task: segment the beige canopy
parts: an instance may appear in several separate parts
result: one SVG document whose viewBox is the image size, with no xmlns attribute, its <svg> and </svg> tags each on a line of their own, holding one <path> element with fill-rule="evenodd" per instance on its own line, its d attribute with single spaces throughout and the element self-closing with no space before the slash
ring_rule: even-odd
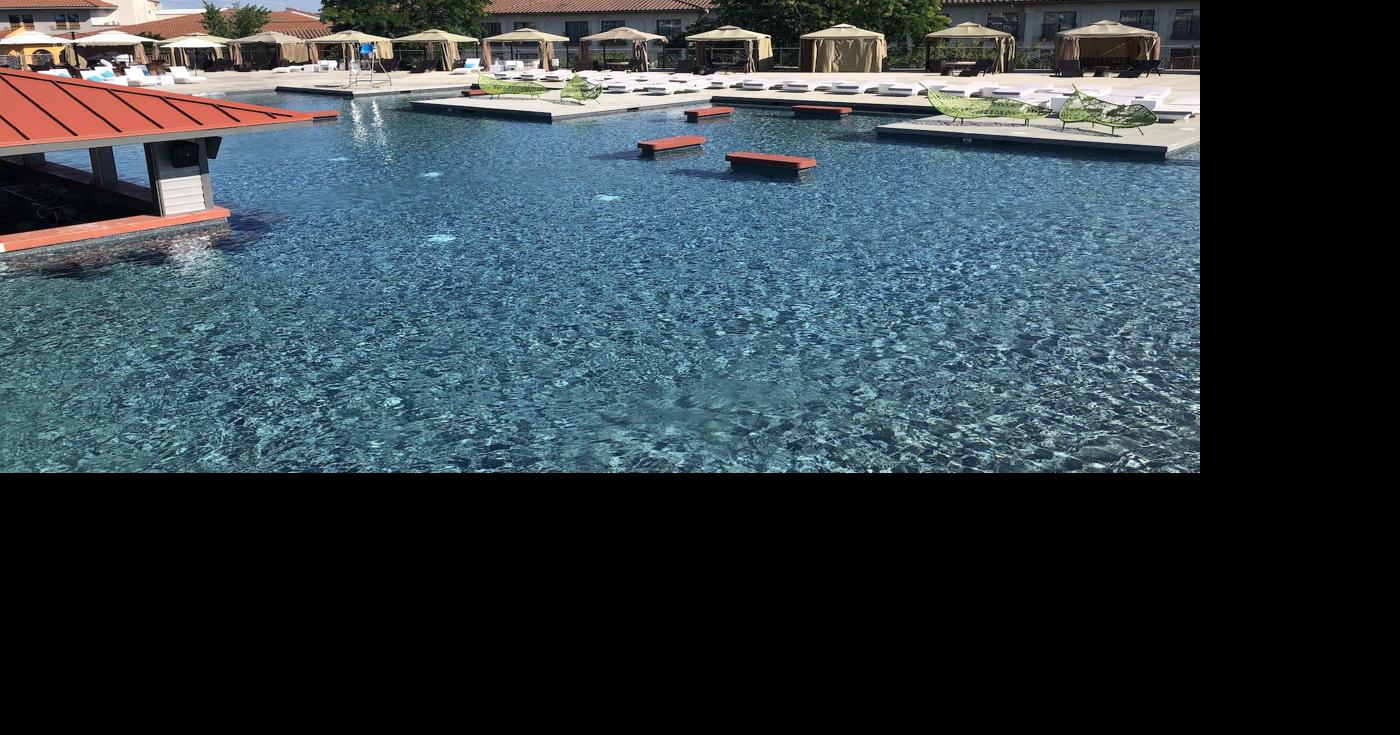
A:
<svg viewBox="0 0 1400 735">
<path fill-rule="evenodd" d="M 394 56 L 392 40 L 388 38 L 373 35 L 354 30 L 347 30 L 311 39 L 305 43 L 314 44 L 339 44 L 346 47 L 357 47 L 365 43 L 372 43 L 379 59 L 390 59 Z M 346 54 L 346 59 L 350 58 L 354 54 Z"/>
<path fill-rule="evenodd" d="M 839 24 L 827 29 L 801 36 L 799 70 L 806 72 L 881 72 L 886 54 L 886 42 L 883 34 L 858 28 L 848 24 Z"/>
<path fill-rule="evenodd" d="M 1108 20 L 1103 20 L 1087 26 L 1057 33 L 1054 42 L 1054 55 L 1056 62 L 1085 59 L 1155 60 L 1161 58 L 1160 37 L 1158 33 Z"/>
<path fill-rule="evenodd" d="M 587 66 L 589 59 L 589 47 L 592 42 L 598 42 L 606 46 L 610 42 L 631 42 L 633 47 L 633 59 L 646 71 L 649 67 L 649 55 L 647 51 L 646 44 L 651 41 L 663 41 L 668 40 L 666 36 L 645 32 L 625 26 L 621 26 L 610 30 L 580 38 L 581 42 L 579 60 L 580 66 Z"/>
<path fill-rule="evenodd" d="M 277 46 L 277 60 L 285 60 L 292 63 L 304 63 L 310 61 L 312 53 L 307 47 L 308 41 L 283 33 L 272 31 L 267 31 L 236 39 L 227 42 L 231 50 L 231 57 L 236 64 L 243 64 L 242 46 L 256 44 Z"/>
<path fill-rule="evenodd" d="M 147 58 L 143 43 L 155 43 L 156 40 L 119 31 L 104 31 L 75 40 L 73 45 L 100 47 L 130 47 L 132 62 L 136 64 L 147 64 Z"/>
<path fill-rule="evenodd" d="M 696 67 L 707 66 L 710 47 L 716 44 L 732 45 L 742 43 L 748 52 L 747 61 L 747 72 L 771 70 L 773 64 L 771 39 L 769 35 L 746 30 L 735 26 L 722 26 L 710 31 L 686 37 L 685 41 L 695 44 Z"/>
<path fill-rule="evenodd" d="M 436 29 L 430 29 L 422 32 L 394 39 L 392 43 L 423 43 L 427 45 L 429 58 L 441 61 L 440 68 L 447 70 L 452 69 L 460 57 L 458 43 L 480 43 L 478 38 L 456 34 Z M 442 53 L 440 57 L 435 53 L 440 44 L 442 48 Z"/>
<path fill-rule="evenodd" d="M 975 23 L 968 22 L 926 35 L 926 68 L 930 67 L 928 60 L 931 56 L 931 50 L 942 42 L 963 40 L 977 42 L 989 42 L 996 47 L 996 63 L 992 69 L 992 73 L 1003 73 L 1012 69 L 1016 51 L 1015 37 L 1009 33 L 988 28 Z"/>
<path fill-rule="evenodd" d="M 538 43 L 539 51 L 540 68 L 547 70 L 552 69 L 553 51 L 553 43 L 567 42 L 571 39 L 565 36 L 546 33 L 532 28 L 524 28 L 518 30 L 485 38 L 484 42 L 515 44 L 533 42 Z"/>
<path fill-rule="evenodd" d="M 165 43 L 158 44 L 158 48 L 171 49 L 173 58 L 179 61 L 184 66 L 190 66 L 190 57 L 188 51 L 190 49 L 211 51 L 216 57 L 225 44 L 211 40 L 214 37 L 185 36 Z"/>
</svg>

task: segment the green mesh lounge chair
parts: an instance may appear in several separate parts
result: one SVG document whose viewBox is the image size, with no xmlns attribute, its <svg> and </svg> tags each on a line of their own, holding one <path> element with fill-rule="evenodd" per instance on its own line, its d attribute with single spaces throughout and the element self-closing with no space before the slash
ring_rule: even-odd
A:
<svg viewBox="0 0 1400 735">
<path fill-rule="evenodd" d="M 927 95 L 929 103 L 940 113 L 961 121 L 974 118 L 1004 118 L 1023 119 L 1028 126 L 1029 120 L 1048 117 L 1052 113 L 1051 109 L 1034 105 L 1017 100 L 1001 98 L 969 98 L 943 94 L 934 90 L 928 90 Z"/>
<path fill-rule="evenodd" d="M 550 91 L 550 88 L 532 82 L 520 81 L 501 80 L 484 74 L 478 74 L 477 86 L 491 96 L 505 95 L 509 94 L 516 95 L 525 95 L 535 98 L 546 92 Z"/>
<path fill-rule="evenodd" d="M 582 77 L 575 75 L 567 82 L 560 95 L 561 99 L 575 99 L 582 103 L 588 100 L 597 99 L 604 92 L 604 86 L 591 84 Z"/>
<path fill-rule="evenodd" d="M 1058 114 L 1062 122 L 1062 129 L 1070 122 L 1086 122 L 1103 125 L 1112 129 L 1125 128 L 1139 128 L 1159 122 L 1157 116 L 1145 106 L 1140 104 L 1119 105 L 1084 94 L 1075 87 L 1075 91 L 1065 102 Z"/>
</svg>

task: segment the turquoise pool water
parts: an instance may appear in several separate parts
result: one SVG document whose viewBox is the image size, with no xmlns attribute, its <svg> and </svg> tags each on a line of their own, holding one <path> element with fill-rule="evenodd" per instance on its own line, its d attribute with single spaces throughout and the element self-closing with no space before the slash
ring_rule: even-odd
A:
<svg viewBox="0 0 1400 735">
<path fill-rule="evenodd" d="M 227 138 L 213 167 L 215 199 L 237 213 L 231 227 L 103 248 L 0 258 L 0 470 L 1083 470 L 1200 470 L 1200 153 L 1162 162 L 876 140 L 874 127 L 892 118 L 796 121 L 780 111 L 742 109 L 730 120 L 687 126 L 677 108 L 550 125 L 414 113 L 404 99 L 347 101 L 261 93 L 236 99 L 299 109 L 340 108 L 343 121 L 307 129 Z M 733 149 L 811 155 L 821 162 L 802 183 L 730 174 L 722 156 Z M 699 131 L 711 139 L 703 153 L 651 161 L 636 158 L 635 140 Z M 118 150 L 122 173 L 143 172 L 139 150 Z"/>
</svg>

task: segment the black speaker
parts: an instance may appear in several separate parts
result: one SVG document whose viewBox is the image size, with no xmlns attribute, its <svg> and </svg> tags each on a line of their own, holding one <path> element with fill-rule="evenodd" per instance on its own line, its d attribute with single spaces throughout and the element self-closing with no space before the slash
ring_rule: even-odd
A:
<svg viewBox="0 0 1400 735">
<path fill-rule="evenodd" d="M 199 147 L 197 143 L 190 141 L 178 141 L 172 144 L 171 153 L 171 165 L 176 168 L 184 168 L 198 165 L 199 157 Z"/>
<path fill-rule="evenodd" d="M 222 139 L 221 137 L 209 137 L 204 139 L 206 151 L 206 157 L 211 160 L 216 159 L 218 154 Z"/>
</svg>

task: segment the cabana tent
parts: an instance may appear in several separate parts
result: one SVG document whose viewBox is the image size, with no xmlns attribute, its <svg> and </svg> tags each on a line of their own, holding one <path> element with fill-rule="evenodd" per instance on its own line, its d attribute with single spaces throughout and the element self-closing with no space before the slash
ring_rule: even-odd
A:
<svg viewBox="0 0 1400 735">
<path fill-rule="evenodd" d="M 312 60 L 314 48 L 309 49 L 307 41 L 284 33 L 270 31 L 259 33 L 233 40 L 228 42 L 232 59 L 237 64 L 244 64 L 243 45 L 259 45 L 276 47 L 273 51 L 274 61 L 283 60 L 294 63 L 305 63 Z"/>
<path fill-rule="evenodd" d="M 129 50 L 134 64 L 146 64 L 148 61 L 143 44 L 157 42 L 153 39 L 142 37 L 118 31 L 103 31 L 74 41 L 75 45 L 87 48 L 92 47 L 120 48 L 124 50 Z"/>
<path fill-rule="evenodd" d="M 305 43 L 310 44 L 313 51 L 312 61 L 316 61 L 316 44 L 338 45 L 342 46 L 342 58 L 348 62 L 352 59 L 358 59 L 359 50 L 363 44 L 368 43 L 373 44 L 374 52 L 378 60 L 392 59 L 394 55 L 392 39 L 369 34 L 354 30 L 347 30 L 311 39 Z"/>
<path fill-rule="evenodd" d="M 0 55 L 6 55 L 12 51 L 20 56 L 20 64 L 33 63 L 33 56 L 36 51 L 43 51 L 51 56 L 55 64 L 68 64 L 74 66 L 78 65 L 77 57 L 70 40 L 52 36 L 36 31 L 22 30 L 0 39 L 0 47 L 10 47 L 0 49 Z"/>
<path fill-rule="evenodd" d="M 208 38 L 192 37 L 186 37 L 166 43 L 159 44 L 157 48 L 171 49 L 173 58 L 180 62 L 181 66 L 191 66 L 189 59 L 189 50 L 196 50 L 212 51 L 216 56 L 223 47 L 223 43 L 214 42 Z"/>
<path fill-rule="evenodd" d="M 881 33 L 865 30 L 846 24 L 839 24 L 824 30 L 801 36 L 799 70 L 805 72 L 829 73 L 834 72 L 881 72 L 887 54 L 885 36 Z"/>
<path fill-rule="evenodd" d="M 515 46 L 521 43 L 533 42 L 538 44 L 539 51 L 540 69 L 551 70 L 554 57 L 553 48 L 554 43 L 563 42 L 567 43 L 570 39 L 566 36 L 545 33 L 533 28 L 525 28 L 486 38 L 485 42 L 505 43 L 510 46 L 514 58 Z"/>
<path fill-rule="evenodd" d="M 667 36 L 643 32 L 626 26 L 622 26 L 581 38 L 580 53 L 580 66 L 586 65 L 588 58 L 588 48 L 594 40 L 600 43 L 606 48 L 607 42 L 631 42 L 633 47 L 633 59 L 643 61 L 643 71 L 649 65 L 646 44 L 651 41 L 667 41 Z"/>
<path fill-rule="evenodd" d="M 1160 36 L 1156 32 L 1130 26 L 1108 20 L 1103 20 L 1087 26 L 1057 33 L 1054 42 L 1054 56 L 1057 65 L 1063 61 L 1089 59 L 1115 62 L 1120 61 L 1124 65 L 1131 61 L 1155 60 L 1161 58 Z"/>
<path fill-rule="evenodd" d="M 1016 50 L 1015 38 L 1012 34 L 988 28 L 975 23 L 968 22 L 926 35 L 926 70 L 931 70 L 932 51 L 938 44 L 950 41 L 967 41 L 976 43 L 987 42 L 993 45 L 996 50 L 995 63 L 990 72 L 995 73 L 1003 73 L 1011 70 L 1014 61 Z"/>
<path fill-rule="evenodd" d="M 437 65 L 443 70 L 451 70 L 460 58 L 458 43 L 480 43 L 478 38 L 456 34 L 436 29 L 430 29 L 422 32 L 394 39 L 392 43 L 422 43 L 427 45 L 429 58 L 441 62 Z M 439 43 L 443 49 L 441 55 L 436 54 Z"/>
<path fill-rule="evenodd" d="M 772 43 L 769 35 L 746 30 L 735 26 L 723 26 L 711 31 L 686 37 L 687 42 L 695 44 L 696 67 L 708 66 L 709 52 L 714 45 L 734 45 L 742 43 L 747 53 L 747 62 L 746 71 L 750 72 L 771 70 L 773 63 Z"/>
</svg>

